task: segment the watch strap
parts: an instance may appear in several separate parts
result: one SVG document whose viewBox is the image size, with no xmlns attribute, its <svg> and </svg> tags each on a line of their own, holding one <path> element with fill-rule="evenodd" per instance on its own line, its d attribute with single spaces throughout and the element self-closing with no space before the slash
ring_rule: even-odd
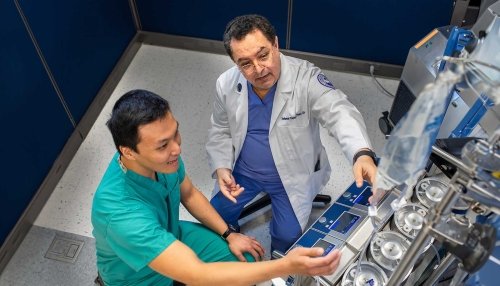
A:
<svg viewBox="0 0 500 286">
<path fill-rule="evenodd" d="M 353 160 L 353 164 L 355 163 L 360 156 L 366 156 L 364 155 L 371 157 L 374 163 L 377 164 L 376 155 L 372 150 L 366 149 L 364 149 L 359 151 L 354 155 Z"/>
<path fill-rule="evenodd" d="M 230 227 L 227 228 L 227 229 L 221 236 L 225 241 L 230 234 L 236 232 Z"/>
</svg>

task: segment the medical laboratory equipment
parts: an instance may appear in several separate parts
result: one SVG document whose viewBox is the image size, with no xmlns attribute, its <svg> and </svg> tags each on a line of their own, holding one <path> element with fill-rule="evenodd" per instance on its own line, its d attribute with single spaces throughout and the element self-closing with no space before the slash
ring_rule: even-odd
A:
<svg viewBox="0 0 500 286">
<path fill-rule="evenodd" d="M 387 135 L 393 130 L 395 125 L 407 114 L 410 108 L 426 85 L 435 81 L 439 73 L 445 69 L 445 62 L 435 60 L 444 56 L 451 56 L 466 52 L 464 48 L 473 43 L 474 36 L 470 30 L 449 26 L 445 26 L 433 30 L 425 37 L 410 49 L 396 94 L 390 110 L 383 113 L 384 116 L 379 119 L 379 126 L 382 132 Z M 493 120 L 487 114 L 487 110 L 480 100 L 468 90 L 458 88 L 453 90 L 446 103 L 447 110 L 436 138 L 460 137 L 473 136 L 481 133 L 480 128 L 487 128 Z"/>
<path fill-rule="evenodd" d="M 321 276 L 319 279 L 323 285 L 334 285 L 333 283 L 339 282 L 347 268 L 353 263 L 360 254 L 366 244 L 369 243 L 367 234 L 373 232 L 374 228 L 368 217 L 368 199 L 371 194 L 371 188 L 365 181 L 363 185 L 360 189 L 353 183 L 311 226 L 290 248 L 319 246 L 325 249 L 325 255 L 334 249 L 339 249 L 342 253 L 340 264 L 337 270 L 332 275 L 326 276 Z M 383 199 L 379 205 L 379 220 L 387 222 L 393 212 L 389 202 L 397 198 L 397 192 L 387 194 Z M 296 282 L 297 278 L 289 277 L 289 285 L 301 285 Z"/>
<path fill-rule="evenodd" d="M 461 160 L 450 155 L 436 147 L 432 147 L 434 153 L 443 158 L 456 167 L 457 171 L 451 180 L 447 191 L 440 202 L 436 204 L 402 260 L 400 265 L 390 277 L 388 285 L 399 285 L 404 281 L 406 272 L 414 266 L 418 257 L 430 237 L 434 238 L 441 243 L 453 258 L 447 259 L 457 261 L 459 266 L 452 281 L 460 284 L 469 273 L 474 273 L 486 263 L 495 246 L 496 236 L 496 229 L 491 225 L 475 223 L 470 223 L 452 214 L 451 209 L 459 198 L 471 198 L 470 204 L 481 205 L 477 210 L 485 208 L 494 213 L 499 214 L 500 178 L 497 174 L 500 170 L 500 129 L 497 116 L 496 128 L 490 135 L 488 140 L 472 140 L 463 148 Z M 465 59 L 444 57 L 444 59 L 457 64 L 451 67 L 466 85 L 475 92 L 477 97 L 486 105 L 490 102 L 498 103 L 500 94 L 500 69 L 498 65 L 500 61 L 498 54 L 491 54 L 493 45 L 498 52 L 500 33 L 500 2 L 496 2 L 489 10 L 493 16 L 491 23 L 483 30 L 482 35 L 470 56 L 466 55 Z M 420 158 L 426 158 L 428 154 L 422 153 Z M 486 57 L 485 49 L 490 52 Z M 429 281 L 429 286 L 438 279 L 433 281 Z M 486 59 L 494 64 L 486 63 Z M 438 75 L 437 84 L 441 80 Z M 435 98 L 431 100 L 443 100 Z"/>
<path fill-rule="evenodd" d="M 389 112 L 385 112 L 383 117 L 379 121 L 379 126 L 383 134 L 389 134 L 397 123 L 404 117 L 417 97 L 428 83 L 434 82 L 440 69 L 442 70 L 443 66 L 436 62 L 436 58 L 446 55 L 450 55 L 461 52 L 466 44 L 471 40 L 470 31 L 449 26 L 434 29 L 425 37 L 410 49 L 393 103 Z M 466 106 L 463 102 L 459 102 L 452 105 L 461 110 L 466 110 Z"/>
<path fill-rule="evenodd" d="M 414 57 L 410 55 L 407 63 L 415 68 L 404 71 L 401 86 L 417 96 L 411 101 L 413 105 L 402 113 L 381 155 L 378 178 L 375 188 L 381 189 L 379 201 L 375 200 L 376 208 L 366 200 L 369 185 L 358 188 L 353 184 L 320 216 L 292 247 L 319 245 L 328 251 L 339 249 L 343 255 L 338 268 L 332 275 L 318 277 L 313 280 L 322 285 L 432 285 L 444 280 L 459 284 L 492 261 L 500 271 L 499 258 L 493 252 L 497 244 L 497 226 L 487 223 L 500 215 L 500 51 L 500 1 L 496 1 L 484 14 L 470 31 L 452 28 L 434 31 L 412 48 Z M 466 137 L 473 134 L 475 138 L 468 139 L 457 157 L 434 145 L 435 138 Z M 431 153 L 442 160 L 453 172 L 444 177 L 429 168 Z M 302 279 L 290 279 L 288 285 L 314 285 L 301 283 Z M 467 105 L 464 109 L 457 108 L 456 95 Z M 387 278 L 380 274 L 376 269 L 382 269 Z M 393 104 L 392 115 L 397 113 Z M 481 110 L 473 108 L 477 103 Z M 408 79 L 422 79 L 413 82 Z M 423 68 L 427 74 L 420 73 Z M 480 217 L 489 218 L 481 221 Z"/>
<path fill-rule="evenodd" d="M 338 249 L 343 253 L 339 267 L 332 275 L 315 277 L 289 277 L 286 285 L 400 285 L 404 282 L 410 285 L 422 285 L 430 279 L 440 279 L 440 276 L 433 276 L 435 267 L 443 276 L 450 271 L 444 271 L 452 265 L 456 265 L 458 259 L 451 253 L 455 253 L 465 261 L 467 269 L 474 269 L 483 264 L 494 243 L 492 228 L 472 223 L 466 216 L 451 212 L 460 194 L 455 191 L 446 190 L 440 200 L 436 200 L 436 206 L 429 209 L 419 202 L 411 203 L 402 206 L 395 212 L 390 205 L 401 193 L 396 189 L 386 194 L 379 203 L 377 221 L 380 228 L 375 231 L 368 215 L 366 195 L 372 190 L 366 182 L 360 189 L 353 183 L 304 233 L 290 249 L 297 247 L 310 247 L 317 246 L 325 249 L 325 255 L 334 249 Z M 433 231 L 443 233 L 439 238 L 427 235 L 423 238 L 418 235 L 426 226 L 426 221 L 431 219 L 445 202 L 450 215 L 440 217 Z M 418 182 L 417 187 L 437 181 L 432 176 Z M 396 273 L 403 280 L 388 283 Z M 484 157 L 472 155 L 474 161 L 485 161 Z M 355 276 L 359 257 L 361 258 L 359 275 Z M 440 197 L 438 190 L 432 190 L 432 198 Z M 472 204 L 469 198 L 463 201 L 469 208 Z M 374 238 L 369 241 L 371 232 L 375 232 Z M 362 253 L 366 244 L 369 244 L 366 253 Z M 405 261 L 410 257 L 415 258 L 412 262 Z M 447 186 L 454 188 L 452 180 Z M 454 198 L 450 203 L 450 193 Z M 470 241 L 480 241 L 472 245 Z M 418 249 L 413 249 L 415 245 L 419 245 Z M 500 159 L 500 153 L 496 156 Z M 403 267 L 404 271 L 399 270 Z"/>
</svg>

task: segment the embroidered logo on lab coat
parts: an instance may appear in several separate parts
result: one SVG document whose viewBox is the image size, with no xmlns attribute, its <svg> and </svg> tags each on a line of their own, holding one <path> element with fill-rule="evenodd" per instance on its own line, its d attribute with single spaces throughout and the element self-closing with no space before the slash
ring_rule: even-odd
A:
<svg viewBox="0 0 500 286">
<path fill-rule="evenodd" d="M 318 74 L 317 78 L 320 83 L 325 86 L 330 88 L 335 89 L 334 85 L 330 82 L 324 74 L 320 73 L 321 74 Z"/>
</svg>

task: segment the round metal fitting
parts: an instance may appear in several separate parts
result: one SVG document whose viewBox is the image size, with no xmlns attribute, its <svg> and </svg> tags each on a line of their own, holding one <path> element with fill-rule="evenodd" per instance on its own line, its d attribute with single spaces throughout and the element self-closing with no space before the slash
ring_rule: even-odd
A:
<svg viewBox="0 0 500 286">
<path fill-rule="evenodd" d="M 369 259 L 373 260 L 378 265 L 387 271 L 392 272 L 400 262 L 407 250 L 410 246 L 410 241 L 400 234 L 396 232 L 392 231 L 381 231 L 383 232 L 376 233 L 370 243 L 370 248 L 368 254 Z"/>
<path fill-rule="evenodd" d="M 425 221 L 425 217 L 427 214 L 427 209 L 419 204 L 410 203 L 402 206 L 394 213 L 391 230 L 396 230 L 400 232 L 404 235 L 412 240 L 414 239 L 422 227 Z"/>
<path fill-rule="evenodd" d="M 419 181 L 416 185 L 414 195 L 412 199 L 413 202 L 422 204 L 425 207 L 429 209 L 435 206 L 439 202 L 440 202 L 448 190 L 449 187 L 447 183 L 442 180 L 438 178 L 432 177 L 428 177 Z M 460 214 L 465 214 L 469 208 L 469 204 L 460 197 L 455 204 L 452 209 L 453 213 Z"/>
<path fill-rule="evenodd" d="M 446 183 L 436 178 L 429 177 L 423 179 L 419 181 L 415 188 L 415 194 L 419 203 L 423 204 L 427 209 L 433 206 L 440 201 L 441 201 L 448 189 L 448 187 Z"/>
<path fill-rule="evenodd" d="M 364 286 L 368 285 L 373 286 L 382 286 L 386 284 L 388 280 L 388 278 L 383 269 L 377 265 L 371 262 L 365 261 L 360 262 L 360 273 L 356 278 L 357 263 L 351 264 L 346 270 L 342 279 L 341 286 Z"/>
</svg>

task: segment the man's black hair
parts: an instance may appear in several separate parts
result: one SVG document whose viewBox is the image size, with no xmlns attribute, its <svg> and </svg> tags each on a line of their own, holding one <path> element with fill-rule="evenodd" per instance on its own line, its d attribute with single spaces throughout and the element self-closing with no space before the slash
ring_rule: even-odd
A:
<svg viewBox="0 0 500 286">
<path fill-rule="evenodd" d="M 251 14 L 253 15 L 245 15 L 239 16 L 230 21 L 227 25 L 223 36 L 223 40 L 225 49 L 228 55 L 232 58 L 232 51 L 230 45 L 231 39 L 239 40 L 243 39 L 246 35 L 252 32 L 257 29 L 261 31 L 266 38 L 273 44 L 275 43 L 276 35 L 275 29 L 269 21 L 264 17 L 260 15 Z"/>
<path fill-rule="evenodd" d="M 121 153 L 119 146 L 128 147 L 137 152 L 137 145 L 140 139 L 138 133 L 139 127 L 165 117 L 170 110 L 169 104 L 167 100 L 152 92 L 138 89 L 129 91 L 120 97 L 114 106 L 110 118 L 106 124 L 112 135 L 116 149 Z"/>
</svg>

